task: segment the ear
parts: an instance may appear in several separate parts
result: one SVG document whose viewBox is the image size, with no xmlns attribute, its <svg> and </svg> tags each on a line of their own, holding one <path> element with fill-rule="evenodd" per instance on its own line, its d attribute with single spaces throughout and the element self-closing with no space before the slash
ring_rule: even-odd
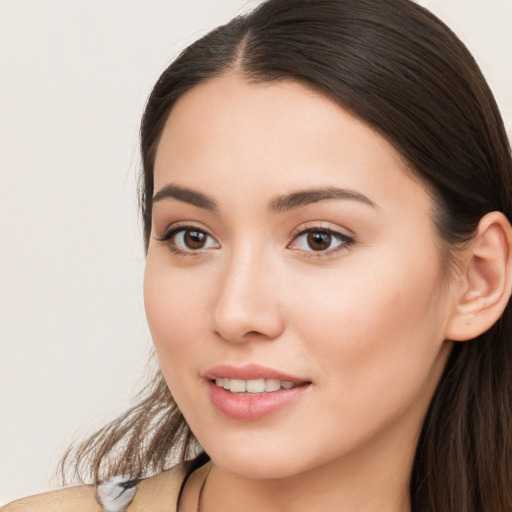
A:
<svg viewBox="0 0 512 512">
<path fill-rule="evenodd" d="M 452 313 L 447 325 L 445 334 L 446 338 L 455 341 L 465 341 L 475 338 L 490 328 L 501 316 L 510 298 L 512 285 L 512 229 L 506 217 L 501 212 L 490 212 L 480 219 L 476 235 L 464 251 L 463 263 L 463 269 L 456 279 L 457 283 Z"/>
</svg>

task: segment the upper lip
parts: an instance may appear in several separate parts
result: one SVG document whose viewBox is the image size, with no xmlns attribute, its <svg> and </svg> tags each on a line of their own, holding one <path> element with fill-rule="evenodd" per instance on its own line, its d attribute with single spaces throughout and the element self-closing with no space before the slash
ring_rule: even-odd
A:
<svg viewBox="0 0 512 512">
<path fill-rule="evenodd" d="M 249 364 L 241 366 L 234 366 L 226 364 L 222 364 L 213 367 L 205 372 L 203 375 L 206 379 L 213 380 L 217 378 L 224 378 L 245 380 L 268 379 L 273 379 L 292 382 L 296 384 L 310 382 L 306 379 L 291 375 L 278 370 L 254 364 Z"/>
</svg>

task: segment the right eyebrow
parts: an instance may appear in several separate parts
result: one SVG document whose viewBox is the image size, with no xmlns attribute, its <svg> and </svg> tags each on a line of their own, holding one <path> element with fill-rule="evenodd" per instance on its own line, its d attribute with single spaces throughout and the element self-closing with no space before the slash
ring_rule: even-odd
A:
<svg viewBox="0 0 512 512">
<path fill-rule="evenodd" d="M 218 209 L 217 203 L 212 199 L 202 193 L 185 187 L 181 187 L 173 184 L 168 184 L 162 188 L 153 196 L 152 201 L 154 203 L 167 199 L 173 199 L 187 203 L 197 207 L 212 211 L 217 211 Z"/>
</svg>

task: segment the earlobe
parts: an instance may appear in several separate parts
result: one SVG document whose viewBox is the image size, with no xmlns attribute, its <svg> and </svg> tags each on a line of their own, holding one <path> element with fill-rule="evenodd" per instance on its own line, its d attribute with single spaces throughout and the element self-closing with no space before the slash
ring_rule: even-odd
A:
<svg viewBox="0 0 512 512">
<path fill-rule="evenodd" d="M 480 219 L 476 235 L 465 250 L 464 267 L 458 281 L 461 285 L 454 298 L 454 307 L 446 329 L 446 338 L 455 341 L 465 341 L 475 338 L 490 328 L 501 316 L 510 298 L 512 285 L 512 229 L 506 217 L 501 212 L 490 212 Z"/>
</svg>

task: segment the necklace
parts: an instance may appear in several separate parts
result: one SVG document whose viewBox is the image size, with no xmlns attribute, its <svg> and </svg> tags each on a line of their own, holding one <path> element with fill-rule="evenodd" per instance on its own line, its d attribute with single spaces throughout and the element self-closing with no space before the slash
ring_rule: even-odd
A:
<svg viewBox="0 0 512 512">
<path fill-rule="evenodd" d="M 209 465 L 208 471 L 203 481 L 199 490 L 198 497 L 196 512 L 203 512 L 202 501 L 203 497 L 203 493 L 211 468 L 211 464 Z"/>
</svg>

